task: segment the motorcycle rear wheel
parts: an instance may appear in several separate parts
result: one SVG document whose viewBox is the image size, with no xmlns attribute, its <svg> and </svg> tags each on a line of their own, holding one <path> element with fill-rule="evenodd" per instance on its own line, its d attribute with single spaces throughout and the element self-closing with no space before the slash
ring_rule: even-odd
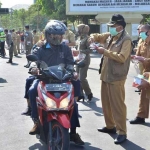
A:
<svg viewBox="0 0 150 150">
<path fill-rule="evenodd" d="M 69 129 L 64 128 L 59 122 L 55 121 L 52 123 L 52 142 L 50 147 L 50 143 L 49 141 L 51 140 L 49 135 L 51 134 L 49 132 L 48 139 L 48 150 L 69 150 L 70 141 L 69 130 Z"/>
</svg>

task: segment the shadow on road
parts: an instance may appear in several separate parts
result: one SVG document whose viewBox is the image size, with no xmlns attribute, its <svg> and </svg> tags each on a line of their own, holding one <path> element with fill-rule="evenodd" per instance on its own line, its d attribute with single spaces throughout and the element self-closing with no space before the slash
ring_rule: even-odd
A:
<svg viewBox="0 0 150 150">
<path fill-rule="evenodd" d="M 18 63 L 13 63 L 10 65 L 14 66 L 18 65 Z"/>
<path fill-rule="evenodd" d="M 18 56 L 14 56 L 17 58 L 21 58 L 23 57 L 16 55 Z"/>
<path fill-rule="evenodd" d="M 119 145 L 121 146 L 126 150 L 145 150 L 145 149 L 139 146 L 128 139 L 123 143 Z M 114 134 L 109 134 L 114 140 L 116 137 L 116 135 Z"/>
<path fill-rule="evenodd" d="M 7 56 L 3 57 L 3 59 L 9 59 L 9 57 L 5 57 Z"/>
<path fill-rule="evenodd" d="M 29 150 L 46 150 L 46 146 L 39 143 L 37 143 L 29 147 Z"/>
<path fill-rule="evenodd" d="M 121 146 L 126 150 L 145 150 L 145 149 L 141 147 L 127 139 L 123 144 L 122 142 Z"/>
<path fill-rule="evenodd" d="M 96 111 L 95 114 L 95 115 L 99 116 L 103 116 L 103 113 L 102 108 L 97 106 L 94 100 L 100 100 L 96 98 L 93 98 L 91 102 L 82 102 L 82 104 L 90 108 L 92 108 L 90 109 Z M 78 110 L 81 111 L 91 111 L 89 110 Z"/>
<path fill-rule="evenodd" d="M 0 78 L 0 83 L 7 83 L 7 80 L 2 78 Z"/>
<path fill-rule="evenodd" d="M 91 144 L 86 142 L 84 146 L 78 146 L 72 143 L 70 143 L 70 150 L 102 150 L 102 149 L 91 146 L 90 147 Z"/>
<path fill-rule="evenodd" d="M 70 143 L 70 150 L 102 150 L 102 149 L 91 146 L 90 147 L 90 143 L 85 143 L 85 145 L 83 146 L 79 146 L 72 143 Z M 39 143 L 37 143 L 29 147 L 29 150 L 46 150 L 46 145 L 43 145 Z"/>
<path fill-rule="evenodd" d="M 89 67 L 90 70 L 94 70 L 98 72 L 99 69 Z"/>
<path fill-rule="evenodd" d="M 150 123 L 146 123 L 144 124 L 140 124 L 144 126 L 150 127 Z"/>
</svg>

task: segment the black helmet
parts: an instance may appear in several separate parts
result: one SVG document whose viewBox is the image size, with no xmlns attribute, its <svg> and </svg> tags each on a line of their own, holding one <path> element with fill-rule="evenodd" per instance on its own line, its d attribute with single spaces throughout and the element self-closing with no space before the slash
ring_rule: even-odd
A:
<svg viewBox="0 0 150 150">
<path fill-rule="evenodd" d="M 58 20 L 50 20 L 45 27 L 45 36 L 46 38 L 47 34 L 54 34 L 61 35 L 65 34 L 66 29 L 67 29 L 65 24 L 62 22 Z"/>
</svg>

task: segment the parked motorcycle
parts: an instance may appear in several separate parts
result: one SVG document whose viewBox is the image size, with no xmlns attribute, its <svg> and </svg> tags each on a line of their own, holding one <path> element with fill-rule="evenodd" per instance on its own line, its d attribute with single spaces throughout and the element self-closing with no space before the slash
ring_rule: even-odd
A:
<svg viewBox="0 0 150 150">
<path fill-rule="evenodd" d="M 74 90 L 73 86 L 70 81 L 73 77 L 73 74 L 69 71 L 65 69 L 63 64 L 61 64 L 57 66 L 47 67 L 44 63 L 39 61 L 37 57 L 34 55 L 28 55 L 27 58 L 29 61 L 36 62 L 39 69 L 39 75 L 36 76 L 40 81 L 37 88 L 38 92 L 38 95 L 36 99 L 40 123 L 39 122 L 40 130 L 40 140 L 42 140 L 45 144 L 46 142 L 47 148 L 49 150 L 69 150 L 70 137 L 69 135 L 70 121 L 73 110 L 74 102 Z"/>
</svg>

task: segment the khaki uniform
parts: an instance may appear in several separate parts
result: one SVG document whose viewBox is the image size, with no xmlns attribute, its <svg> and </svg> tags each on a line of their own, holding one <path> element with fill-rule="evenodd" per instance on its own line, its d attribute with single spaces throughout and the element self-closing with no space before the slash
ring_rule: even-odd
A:
<svg viewBox="0 0 150 150">
<path fill-rule="evenodd" d="M 104 51 L 104 60 L 103 62 L 101 75 L 100 79 L 102 80 L 101 87 L 101 95 L 102 105 L 106 126 L 109 130 L 110 129 L 114 128 L 116 125 L 117 133 L 121 135 L 127 134 L 126 133 L 126 106 L 124 102 L 125 100 L 125 91 L 124 86 L 128 72 L 130 63 L 130 56 L 132 47 L 131 44 L 131 39 L 128 34 L 125 31 L 121 39 L 120 39 L 118 43 L 117 41 L 120 37 L 122 33 L 119 34 L 113 38 L 112 42 L 110 42 L 110 34 L 111 33 L 97 34 L 93 34 L 95 40 L 100 43 L 107 47 L 107 46 L 109 42 L 111 43 L 108 48 Z"/>
<path fill-rule="evenodd" d="M 13 49 L 14 55 L 18 55 L 16 47 L 17 47 L 17 34 L 14 32 L 13 31 L 11 35 L 12 37 L 13 45 Z"/>
<path fill-rule="evenodd" d="M 147 90 L 141 90 L 140 100 L 139 109 L 137 116 L 143 118 L 148 118 L 149 116 L 149 102 L 150 102 L 146 95 L 147 95 L 146 92 L 147 94 Z M 150 43 L 146 43 L 145 41 L 142 41 L 138 47 L 136 54 L 138 56 L 142 56 L 148 59 L 149 57 L 150 59 Z M 142 73 L 146 72 L 150 72 L 150 61 L 145 61 L 147 62 L 143 63 L 143 71 Z"/>
<path fill-rule="evenodd" d="M 39 39 L 39 40 L 43 40 L 41 41 L 45 40 L 45 36 L 43 32 L 41 32 Z"/>
<path fill-rule="evenodd" d="M 25 34 L 25 43 L 26 55 L 30 54 L 31 52 L 31 51 L 33 44 L 33 37 L 31 32 L 30 31 L 26 31 Z"/>
<path fill-rule="evenodd" d="M 70 43 L 74 42 L 75 44 L 75 35 L 72 31 L 68 30 L 67 30 L 64 35 L 63 38 L 64 40 L 68 40 L 68 43 Z"/>
<path fill-rule="evenodd" d="M 143 73 L 143 68 L 144 70 L 143 65 L 143 63 L 141 62 L 138 63 L 139 71 L 141 72 L 139 72 L 142 76 Z M 138 43 L 137 48 L 137 50 L 143 41 L 141 38 Z"/>
<path fill-rule="evenodd" d="M 86 77 L 87 79 L 87 73 L 90 63 L 90 54 L 92 50 L 89 48 L 88 38 L 90 37 L 87 35 L 86 35 L 79 37 L 79 39 L 77 41 L 78 45 L 78 49 L 81 55 L 82 53 L 86 55 L 85 60 L 84 58 L 85 65 L 86 63 L 85 67 L 81 68 L 78 68 L 77 66 L 77 71 L 79 74 L 79 78 L 81 82 L 81 86 L 83 90 L 84 90 L 86 95 L 87 95 L 91 94 L 91 90 L 87 80 Z"/>
<path fill-rule="evenodd" d="M 35 45 L 39 40 L 39 36 L 37 34 L 33 34 L 33 45 Z"/>
<path fill-rule="evenodd" d="M 20 36 L 21 35 L 17 34 L 17 41 L 16 39 L 17 43 L 16 47 L 18 52 L 19 54 L 20 52 Z"/>
</svg>

